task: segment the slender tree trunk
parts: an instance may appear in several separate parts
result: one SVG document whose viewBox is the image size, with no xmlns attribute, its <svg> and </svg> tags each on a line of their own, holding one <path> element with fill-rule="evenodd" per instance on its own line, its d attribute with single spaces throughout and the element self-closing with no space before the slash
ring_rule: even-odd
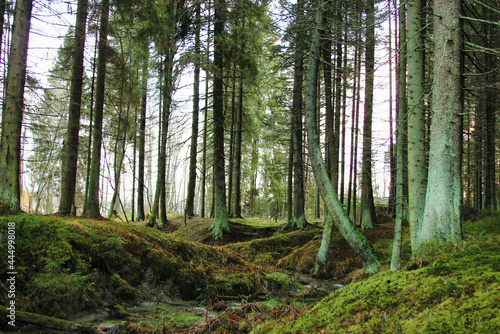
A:
<svg viewBox="0 0 500 334">
<path fill-rule="evenodd" d="M 319 56 L 320 36 L 319 32 L 323 22 L 323 8 L 324 4 L 321 0 L 317 12 L 315 29 L 313 30 L 309 57 L 309 64 L 306 82 L 306 99 L 305 103 L 306 117 L 306 126 L 308 138 L 309 152 L 313 169 L 314 175 L 322 197 L 326 204 L 329 216 L 333 218 L 326 220 L 329 222 L 335 220 L 341 233 L 351 246 L 358 254 L 364 262 L 368 273 L 374 273 L 379 269 L 380 265 L 375 255 L 373 247 L 363 235 L 356 229 L 347 216 L 329 179 L 328 173 L 325 166 L 319 144 L 320 142 L 316 122 L 316 114 L 315 110 L 317 94 L 317 84 Z M 317 268 L 326 261 L 322 259 L 326 256 L 327 249 L 320 247 L 315 268 Z"/>
<path fill-rule="evenodd" d="M 83 69 L 85 36 L 87 15 L 87 0 L 79 0 L 77 6 L 74 44 L 73 48 L 72 69 L 68 123 L 68 127 L 64 149 L 65 151 L 63 158 L 60 201 L 59 208 L 59 214 L 67 215 L 71 213 L 75 202 L 76 181 L 79 138 L 80 120 L 83 80 Z"/>
<path fill-rule="evenodd" d="M 3 39 L 4 25 L 5 21 L 4 20 L 6 5 L 6 0 L 0 0 L 0 41 L 0 56 L 1 54 L 3 43 L 2 44 Z"/>
<path fill-rule="evenodd" d="M 498 56 L 489 52 L 485 52 L 485 64 L 487 68 L 486 81 L 485 118 L 486 122 L 485 135 L 485 170 L 484 177 L 485 184 L 484 191 L 485 203 L 485 208 L 497 209 L 496 182 L 496 137 L 496 118 L 498 87 L 497 89 L 498 77 L 497 71 Z M 494 49 L 498 48 L 499 44 L 498 27 L 493 24 L 485 24 L 486 31 L 487 47 Z M 487 17 L 490 22 L 499 22 L 499 14 L 490 8 L 485 8 Z"/>
<path fill-rule="evenodd" d="M 336 60 L 335 83 L 335 107 L 334 136 L 333 149 L 331 178 L 334 188 L 339 195 L 339 168 L 340 146 L 341 124 L 341 115 L 342 103 L 341 99 L 342 95 L 342 47 L 341 43 L 342 33 L 340 28 L 341 20 L 341 9 L 337 7 L 336 11 L 337 27 L 335 30 L 335 37 L 337 40 L 335 48 L 336 48 Z"/>
<path fill-rule="evenodd" d="M 296 37 L 295 43 L 294 66 L 294 77 L 292 111 L 292 134 L 293 138 L 292 143 L 294 166 L 294 209 L 292 220 L 287 223 L 287 228 L 298 229 L 302 229 L 308 225 L 305 216 L 304 172 L 303 159 L 303 147 L 302 143 L 303 129 L 303 124 L 302 120 L 303 114 L 302 110 L 303 104 L 302 92 L 303 78 L 303 67 L 304 51 L 300 37 Z M 297 25 L 302 23 L 304 12 L 304 4 L 303 0 L 299 0 L 297 4 Z"/>
<path fill-rule="evenodd" d="M 344 204 L 345 200 L 345 170 L 346 162 L 345 164 L 346 156 L 345 152 L 346 150 L 346 129 L 347 107 L 346 103 L 347 99 L 347 85 L 348 87 L 347 76 L 343 70 L 342 75 L 342 115 L 341 130 L 342 140 L 340 146 L 341 151 L 340 172 L 340 185 L 339 195 L 341 203 Z M 344 56 L 343 59 L 343 68 L 347 70 L 347 56 Z M 344 47 L 343 54 L 347 55 L 347 43 L 344 43 Z M 348 38 L 347 37 L 347 32 L 344 32 L 344 39 Z"/>
<path fill-rule="evenodd" d="M 107 59 L 107 44 L 109 16 L 109 11 L 110 7 L 109 0 L 103 0 L 101 7 L 101 16 L 99 42 L 99 49 L 97 71 L 96 94 L 96 98 L 94 114 L 94 129 L 92 151 L 92 155 L 89 185 L 89 190 L 86 207 L 84 209 L 84 215 L 89 216 L 100 216 L 99 189 L 102 137 L 103 115 L 104 110 L 106 65 Z"/>
<path fill-rule="evenodd" d="M 412 247 L 418 243 L 416 239 L 418 238 L 423 218 L 427 178 L 427 172 L 425 148 L 425 119 L 424 96 L 424 52 L 425 48 L 423 44 L 422 33 L 423 26 L 422 15 L 422 4 L 421 0 L 412 0 L 408 2 L 408 22 L 407 26 L 408 32 L 407 52 L 408 72 L 408 158 L 408 172 L 409 218 Z"/>
<path fill-rule="evenodd" d="M 158 158 L 158 170 L 155 195 L 153 205 L 151 216 L 149 222 L 149 226 L 152 227 L 156 225 L 156 219 L 159 211 L 160 217 L 160 224 L 164 224 L 167 223 L 166 207 L 166 174 L 167 156 L 166 152 L 170 114 L 172 92 L 173 88 L 172 78 L 173 72 L 173 60 L 174 46 L 175 42 L 171 40 L 165 54 L 164 65 L 164 83 L 162 88 L 163 92 L 163 96 L 162 125 L 160 145 L 160 150 Z"/>
<path fill-rule="evenodd" d="M 397 128 L 396 157 L 395 203 L 395 226 L 393 248 L 390 269 L 394 271 L 399 269 L 401 265 L 401 256 L 400 258 L 402 239 L 402 224 L 404 220 L 405 191 L 404 186 L 404 169 L 406 156 L 407 142 L 407 138 L 406 134 L 407 130 L 406 115 L 407 108 L 406 99 L 406 33 L 405 2 L 401 1 L 399 7 L 398 12 L 400 24 L 399 27 L 399 45 L 395 45 L 398 51 L 398 61 L 396 62 L 397 84 L 397 99 L 396 108 L 397 112 L 396 119 Z"/>
<path fill-rule="evenodd" d="M 322 43 L 322 56 L 324 60 L 323 65 L 324 82 L 325 116 L 325 128 L 326 150 L 326 164 L 329 175 L 333 177 L 335 142 L 334 137 L 335 129 L 334 125 L 335 117 L 333 105 L 332 86 L 332 66 L 333 68 L 332 59 L 332 45 L 331 30 L 329 26 L 328 26 L 323 34 Z M 329 13 L 331 9 L 329 7 L 326 12 Z"/>
<path fill-rule="evenodd" d="M 241 165 L 242 157 L 242 133 L 243 111 L 243 78 L 240 74 L 239 83 L 239 99 L 237 115 L 236 121 L 235 144 L 235 155 L 234 159 L 235 176 L 234 193 L 235 191 L 234 208 L 234 216 L 238 218 L 242 218 L 241 201 L 241 183 L 242 169 Z"/>
<path fill-rule="evenodd" d="M 460 20 L 461 10 L 461 0 L 434 0 L 434 36 L 435 44 L 433 97 L 428 182 L 426 201 L 420 244 L 430 239 L 455 240 L 463 238 L 462 192 L 461 168 L 462 148 L 462 116 L 463 104 L 462 85 L 463 63 L 462 52 L 462 29 Z"/>
<path fill-rule="evenodd" d="M 350 215 L 351 211 L 351 200 L 354 196 L 354 201 L 355 203 L 355 195 L 356 189 L 355 185 L 356 173 L 355 165 L 356 157 L 355 148 L 357 148 L 358 115 L 357 110 L 357 92 L 359 89 L 357 84 L 359 75 L 359 63 L 360 53 L 359 47 L 355 47 L 354 62 L 354 76 L 352 92 L 352 112 L 351 135 L 351 146 L 350 153 L 349 174 L 348 189 L 347 204 L 347 214 Z M 353 203 L 354 212 L 355 212 L 356 208 L 355 204 Z M 355 223 L 357 219 L 353 218 L 353 222 Z M 357 39 L 359 33 L 358 31 L 356 38 Z"/>
<path fill-rule="evenodd" d="M 10 210 L 14 212 L 20 211 L 21 187 L 20 189 L 21 167 L 21 134 L 24 106 L 24 92 L 26 73 L 26 66 L 32 7 L 32 0 L 17 0 L 12 35 L 11 47 L 8 64 L 8 72 L 6 80 L 6 87 L 5 100 L 2 115 L 2 129 L 0 147 L 0 169 L 3 173 L 0 177 L 0 210 L 2 210 L 1 206 L 5 206 L 5 210 Z"/>
<path fill-rule="evenodd" d="M 144 181 L 145 171 L 145 152 L 146 130 L 147 101 L 148 68 L 149 57 L 147 55 L 143 61 L 142 71 L 141 104 L 140 110 L 139 133 L 139 151 L 138 174 L 137 197 L 137 221 L 143 221 L 146 219 L 144 205 L 144 191 L 145 185 Z"/>
<path fill-rule="evenodd" d="M 290 133 L 290 146 L 288 160 L 288 166 L 287 189 L 287 206 L 288 212 L 287 221 L 291 221 L 293 217 L 293 148 L 292 150 L 293 144 L 293 134 L 291 130 Z"/>
<path fill-rule="evenodd" d="M 92 67 L 91 93 L 90 101 L 89 122 L 88 143 L 87 166 L 86 171 L 85 194 L 84 207 L 84 211 L 87 206 L 90 183 L 90 177 L 92 150 L 93 127 L 94 107 L 95 86 L 96 76 L 96 69 L 98 49 L 99 40 L 98 35 L 98 31 L 96 31 L 96 37 Z"/>
<path fill-rule="evenodd" d="M 202 166 L 201 195 L 201 217 L 204 218 L 205 216 L 206 196 L 207 162 L 208 128 L 208 112 L 209 90 L 209 71 L 206 71 L 205 92 L 204 120 L 203 135 L 203 147 Z M 210 51 L 210 21 L 208 22 L 207 33 L 206 58 L 209 59 Z M 209 0 L 207 5 L 208 9 L 208 15 L 210 18 L 211 6 L 211 0 Z"/>
<path fill-rule="evenodd" d="M 397 149 L 394 143 L 393 101 L 393 49 L 392 40 L 395 33 L 393 35 L 392 24 L 392 15 L 388 14 L 389 24 L 389 41 L 388 45 L 389 57 L 389 121 L 390 135 L 389 152 L 390 174 L 390 180 L 389 195 L 387 213 L 392 216 L 395 216 L 396 206 L 396 184 L 397 172 L 396 151 Z M 388 12 L 392 14 L 391 4 L 393 0 L 388 0 Z M 396 9 L 393 17 L 397 18 L 398 12 Z M 397 19 L 395 25 L 397 30 Z"/>
<path fill-rule="evenodd" d="M 200 1 L 196 5 L 196 21 L 195 48 L 194 52 L 196 57 L 194 64 L 193 100 L 192 128 L 191 135 L 190 160 L 189 171 L 188 190 L 187 188 L 186 212 L 187 216 L 194 216 L 194 205 L 196 182 L 196 172 L 198 148 L 198 143 L 199 103 L 200 69 L 200 59 L 201 53 L 200 48 L 201 10 Z"/>
<path fill-rule="evenodd" d="M 259 156 L 258 147 L 258 143 L 257 139 L 254 139 L 252 144 L 251 167 L 251 177 L 250 186 L 249 203 L 249 207 L 250 217 L 255 216 L 256 212 L 256 200 L 258 195 L 257 184 L 258 168 Z M 291 201 L 291 196 L 289 191 L 289 201 Z M 291 214 L 290 205 L 289 206 L 289 214 Z M 289 165 L 289 169 L 291 169 L 291 165 Z M 290 190 L 290 184 L 289 187 Z M 290 176 L 290 171 L 289 174 Z"/>
<path fill-rule="evenodd" d="M 374 205 L 372 181 L 372 129 L 373 107 L 374 69 L 375 44 L 375 23 L 374 0 L 368 0 L 366 6 L 366 44 L 365 67 L 366 74 L 365 85 L 365 98 L 363 138 L 362 173 L 361 217 L 361 225 L 362 229 L 372 228 L 376 221 L 375 207 Z"/>
<path fill-rule="evenodd" d="M 228 202 L 227 206 L 228 210 L 228 216 L 233 218 L 233 191 L 234 185 L 233 181 L 234 169 L 234 153 L 235 147 L 234 143 L 235 139 L 235 129 L 234 131 L 237 116 L 236 115 L 236 62 L 233 62 L 232 73 L 232 82 L 231 105 L 231 122 L 230 133 L 229 148 L 228 181 Z"/>
<path fill-rule="evenodd" d="M 214 79 L 213 98 L 214 156 L 214 220 L 210 228 L 213 232 L 215 239 L 221 239 L 224 232 L 229 232 L 229 227 L 226 203 L 226 194 L 224 156 L 224 131 L 223 88 L 223 79 L 224 59 L 223 55 L 224 49 L 221 39 L 224 32 L 224 24 L 225 20 L 224 16 L 225 4 L 225 0 L 215 0 L 214 46 L 214 60 L 215 70 Z"/>
</svg>

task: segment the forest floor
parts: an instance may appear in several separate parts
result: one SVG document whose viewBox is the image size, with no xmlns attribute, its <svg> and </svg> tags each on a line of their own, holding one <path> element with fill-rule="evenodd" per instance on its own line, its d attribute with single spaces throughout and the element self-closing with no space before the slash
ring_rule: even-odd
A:
<svg viewBox="0 0 500 334">
<path fill-rule="evenodd" d="M 379 209 L 379 225 L 362 233 L 373 243 L 383 267 L 378 274 L 367 276 L 360 259 L 337 231 L 333 234 L 329 262 L 322 272 L 314 273 L 314 262 L 321 240 L 323 223 L 311 220 L 311 226 L 301 231 L 283 231 L 284 223 L 259 219 L 230 219 L 231 232 L 216 242 L 208 229 L 212 220 L 199 218 L 188 219 L 185 226 L 183 217 L 172 217 L 169 223 L 159 229 L 147 227 L 141 223 L 49 216 L 18 215 L 0 217 L 1 254 L 7 254 L 7 229 L 15 223 L 16 310 L 84 323 L 112 323 L 118 325 L 118 333 L 320 333 L 493 333 L 500 332 L 499 306 L 500 302 L 500 212 L 485 212 L 466 223 L 468 239 L 457 243 L 431 243 L 420 257 L 410 260 L 410 247 L 406 229 L 402 252 L 403 268 L 395 273 L 388 270 L 392 246 L 394 222 Z M 0 305 L 9 305 L 9 293 L 6 271 L 0 274 Z M 0 328 L 14 332 L 6 322 L 6 316 L 1 313 Z M 39 327 L 21 327 L 23 333 L 40 333 Z M 1 256 L 0 266 L 8 269 L 8 256 Z M 42 329 L 43 333 L 58 332 Z"/>
</svg>

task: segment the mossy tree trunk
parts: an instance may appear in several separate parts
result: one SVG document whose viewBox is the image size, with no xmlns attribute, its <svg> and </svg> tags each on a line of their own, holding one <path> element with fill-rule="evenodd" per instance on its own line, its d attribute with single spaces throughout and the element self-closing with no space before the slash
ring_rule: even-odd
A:
<svg viewBox="0 0 500 334">
<path fill-rule="evenodd" d="M 316 111 L 317 88 L 320 40 L 320 31 L 323 21 L 323 15 L 324 1 L 318 1 L 315 27 L 312 34 L 306 83 L 306 98 L 305 102 L 306 118 L 306 127 L 308 139 L 309 153 L 314 174 L 320 193 L 326 205 L 328 211 L 328 215 L 335 221 L 341 233 L 364 262 L 368 273 L 374 273 L 379 270 L 380 265 L 376 257 L 373 247 L 369 242 L 354 226 L 345 212 L 338 198 L 336 191 L 330 182 L 328 173 L 321 153 L 319 137 L 317 126 Z M 325 250 L 320 249 L 317 262 L 323 263 L 322 258 L 326 257 Z"/>
<path fill-rule="evenodd" d="M 462 29 L 460 20 L 461 8 L 461 0 L 435 0 L 434 5 L 434 38 L 435 44 L 434 55 L 434 73 L 432 115 L 430 138 L 429 167 L 428 181 L 423 222 L 419 243 L 416 248 L 418 253 L 421 243 L 433 239 L 441 239 L 447 241 L 463 239 L 463 231 L 461 163 L 462 153 L 462 113 L 463 109 L 462 82 L 463 69 L 462 62 Z"/>
<path fill-rule="evenodd" d="M 5 98 L 2 115 L 2 129 L 0 147 L 0 170 L 2 174 L 0 177 L 0 211 L 4 205 L 7 210 L 15 211 L 20 211 L 20 206 L 21 190 L 20 186 L 21 166 L 21 134 L 24 106 L 24 92 L 26 73 L 26 66 L 31 17 L 33 0 L 17 0 L 12 33 L 11 46 L 8 63 L 8 70 L 5 89 Z"/>
</svg>

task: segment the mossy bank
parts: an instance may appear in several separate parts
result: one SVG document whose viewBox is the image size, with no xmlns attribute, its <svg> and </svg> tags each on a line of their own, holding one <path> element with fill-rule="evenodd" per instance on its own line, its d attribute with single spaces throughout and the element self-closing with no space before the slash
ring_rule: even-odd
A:
<svg viewBox="0 0 500 334">
<path fill-rule="evenodd" d="M 1 254 L 7 254 L 7 238 L 8 224 L 15 225 L 15 242 L 16 297 L 18 310 L 66 318 L 80 311 L 111 307 L 117 305 L 133 306 L 145 301 L 201 300 L 224 298 L 251 298 L 260 295 L 269 295 L 291 285 L 270 267 L 257 267 L 232 250 L 205 245 L 181 239 L 161 231 L 134 224 L 128 224 L 106 220 L 64 219 L 53 216 L 16 215 L 0 217 L 0 230 L 2 241 L 0 245 Z M 4 285 L 0 296 L 3 305 L 8 299 Z M 1 268 L 7 268 L 7 256 L 1 256 L 0 263 Z M 6 270 L 0 274 L 1 283 L 6 281 Z"/>
</svg>

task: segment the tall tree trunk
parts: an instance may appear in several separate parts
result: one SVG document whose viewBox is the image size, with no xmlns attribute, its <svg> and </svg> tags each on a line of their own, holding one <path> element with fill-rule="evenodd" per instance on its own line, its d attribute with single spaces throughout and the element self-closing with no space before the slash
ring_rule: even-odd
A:
<svg viewBox="0 0 500 334">
<path fill-rule="evenodd" d="M 97 71 L 96 94 L 96 98 L 94 114 L 94 129 L 92 151 L 92 155 L 87 203 L 84 209 L 84 215 L 89 216 L 100 216 L 99 189 L 100 166 L 101 158 L 102 134 L 105 87 L 106 66 L 107 58 L 107 40 L 108 34 L 109 12 L 110 7 L 109 0 L 102 0 L 101 9 L 101 16 L 99 42 L 99 49 Z"/>
<path fill-rule="evenodd" d="M 144 191 L 145 185 L 144 181 L 145 171 L 145 152 L 146 130 L 147 99 L 148 66 L 149 59 L 147 51 L 146 56 L 143 60 L 142 71 L 141 103 L 140 111 L 139 130 L 139 151 L 138 174 L 137 197 L 137 221 L 145 221 L 144 196 Z"/>
<path fill-rule="evenodd" d="M 6 5 L 6 0 L 0 0 L 0 41 L 0 56 L 3 44 L 2 41 L 3 41 L 4 23 L 5 22 L 4 20 Z"/>
<path fill-rule="evenodd" d="M 210 74 L 209 71 L 205 71 L 206 76 L 205 83 L 205 98 L 204 115 L 203 138 L 203 146 L 202 165 L 201 194 L 201 217 L 204 218 L 205 216 L 206 196 L 207 162 L 208 130 L 208 117 L 209 85 L 209 78 Z M 210 21 L 208 22 L 207 33 L 206 58 L 209 59 L 210 51 Z M 209 0 L 207 5 L 208 9 L 208 17 L 210 17 L 211 9 L 211 0 Z"/>
<path fill-rule="evenodd" d="M 88 139 L 88 144 L 87 162 L 86 173 L 85 192 L 84 207 L 84 211 L 87 206 L 90 183 L 90 176 L 92 152 L 93 125 L 94 109 L 94 104 L 95 88 L 97 61 L 98 50 L 99 40 L 98 35 L 99 31 L 96 31 L 96 37 L 95 41 L 94 54 L 92 64 L 92 74 L 90 98 L 89 124 Z"/>
<path fill-rule="evenodd" d="M 463 239 L 462 189 L 461 174 L 462 142 L 462 114 L 463 106 L 462 85 L 463 63 L 462 52 L 462 29 L 460 20 L 461 10 L 461 0 L 434 0 L 434 32 L 435 50 L 433 95 L 428 182 L 423 223 L 420 243 L 433 239 L 449 240 Z"/>
<path fill-rule="evenodd" d="M 158 170 L 155 194 L 151 216 L 149 222 L 149 226 L 152 227 L 156 225 L 156 220 L 159 212 L 161 225 L 167 223 L 166 206 L 166 174 L 167 156 L 166 152 L 170 114 L 172 92 L 173 88 L 172 78 L 173 72 L 173 63 L 174 43 L 171 39 L 168 44 L 168 49 L 165 56 L 164 63 L 164 81 L 162 89 L 163 101 L 163 106 L 161 123 L 162 127 L 161 131 L 160 148 L 158 159 Z"/>
<path fill-rule="evenodd" d="M 365 84 L 365 99 L 363 135 L 362 175 L 361 215 L 361 225 L 362 229 L 372 228 L 376 222 L 376 218 L 373 194 L 372 179 L 372 129 L 373 107 L 373 101 L 375 53 L 375 23 L 374 0 L 368 0 L 366 6 L 366 43 L 365 66 L 366 75 Z"/>
<path fill-rule="evenodd" d="M 389 38 L 388 48 L 389 54 L 389 130 L 390 135 L 389 140 L 389 153 L 390 175 L 389 197 L 388 202 L 387 213 L 392 216 L 395 216 L 396 204 L 396 184 L 397 172 L 396 151 L 397 149 L 394 142 L 393 99 L 393 46 L 392 44 L 393 36 L 397 36 L 397 33 L 392 31 L 392 14 L 391 4 L 393 0 L 388 0 L 388 10 L 389 30 L 388 28 Z M 397 31 L 397 24 L 398 10 L 394 10 L 395 26 Z"/>
<path fill-rule="evenodd" d="M 242 170 L 241 166 L 242 156 L 242 133 L 243 111 L 243 78 L 240 74 L 239 83 L 239 98 L 237 114 L 236 121 L 235 144 L 235 155 L 234 160 L 235 176 L 234 193 L 235 191 L 234 208 L 234 216 L 238 218 L 242 218 L 241 201 L 241 182 Z"/>
<path fill-rule="evenodd" d="M 258 194 L 257 186 L 258 166 L 259 161 L 258 142 L 255 138 L 252 143 L 251 166 L 250 194 L 249 195 L 249 213 L 250 217 L 255 216 L 256 212 L 256 201 Z M 291 167 L 289 165 L 289 170 Z M 290 202 L 290 196 L 289 199 Z"/>
<path fill-rule="evenodd" d="M 212 230 L 215 239 L 221 239 L 224 232 L 229 232 L 229 227 L 226 203 L 226 194 L 224 156 L 224 129 L 223 90 L 224 47 L 221 39 L 224 33 L 224 24 L 225 20 L 224 16 L 225 4 L 225 0 L 215 0 L 214 44 L 214 63 L 215 67 L 213 91 L 213 116 L 214 157 L 214 220 L 210 228 Z"/>
<path fill-rule="evenodd" d="M 231 123 L 229 137 L 230 135 L 229 146 L 228 181 L 228 202 L 227 206 L 228 210 L 228 216 L 231 217 L 233 216 L 233 191 L 234 185 L 233 181 L 234 169 L 234 153 L 235 147 L 234 143 L 235 139 L 235 130 L 234 130 L 236 122 L 236 62 L 233 62 L 232 71 L 232 81 L 231 104 Z"/>
<path fill-rule="evenodd" d="M 200 57 L 201 53 L 200 49 L 201 11 L 201 6 L 199 1 L 196 5 L 196 27 L 194 52 L 195 54 L 193 92 L 193 104 L 192 125 L 191 138 L 190 155 L 189 174 L 187 194 L 186 205 L 186 213 L 189 217 L 194 215 L 194 205 L 196 182 L 196 171 L 198 148 L 197 150 L 198 144 L 199 103 L 200 69 Z"/>
<path fill-rule="evenodd" d="M 395 191 L 395 226 L 393 247 L 390 268 L 392 270 L 398 270 L 401 265 L 401 259 L 400 255 L 401 251 L 402 235 L 402 224 L 404 220 L 405 191 L 404 176 L 405 159 L 407 159 L 406 153 L 407 145 L 407 133 L 406 113 L 407 109 L 406 96 L 406 14 L 405 2 L 401 1 L 396 15 L 399 15 L 399 44 L 395 44 L 398 51 L 398 58 L 396 64 L 397 83 L 396 92 L 397 96 L 396 111 L 397 138 L 396 139 L 396 168 Z"/>
<path fill-rule="evenodd" d="M 425 72 L 424 59 L 424 53 L 425 49 L 422 37 L 423 24 L 422 17 L 422 0 L 412 0 L 407 2 L 408 6 L 408 21 L 407 25 L 408 33 L 407 51 L 408 77 L 408 141 L 408 174 L 409 216 L 410 232 L 412 243 L 412 247 L 417 244 L 417 239 L 419 235 L 422 222 L 425 203 L 425 198 L 427 178 L 427 172 L 425 148 L 425 117 L 424 94 L 424 76 Z"/>
<path fill-rule="evenodd" d="M 5 100 L 2 115 L 2 129 L 0 147 L 0 169 L 2 172 L 2 176 L 0 176 L 0 210 L 20 211 L 21 187 L 20 189 L 21 166 L 21 134 L 24 104 L 24 91 L 26 75 L 26 67 L 31 16 L 33 0 L 17 0 L 12 35 L 11 46 L 8 64 L 8 72 L 6 80 L 5 95 Z"/>
<path fill-rule="evenodd" d="M 292 110 L 292 134 L 293 138 L 292 143 L 294 171 L 294 207 L 292 220 L 287 223 L 287 228 L 297 229 L 301 229 L 308 225 L 305 216 L 304 172 L 303 159 L 303 124 L 302 120 L 303 114 L 302 110 L 303 104 L 302 92 L 303 90 L 303 68 L 304 52 L 300 38 L 298 34 L 295 41 L 294 68 L 294 76 Z M 304 0 L 299 0 L 297 4 L 297 17 L 296 15 L 297 24 L 302 24 L 304 12 Z"/>
<path fill-rule="evenodd" d="M 61 186 L 59 210 L 59 214 L 67 215 L 71 213 L 75 202 L 76 181 L 80 123 L 81 103 L 82 99 L 84 50 L 88 0 L 78 0 L 76 17 L 74 46 L 73 44 L 72 71 L 68 123 L 68 127 L 64 149 L 65 151 L 63 158 Z"/>
<path fill-rule="evenodd" d="M 496 143 L 496 119 L 498 87 L 497 89 L 498 77 L 497 70 L 498 56 L 489 52 L 485 52 L 486 78 L 485 121 L 486 119 L 485 138 L 485 171 L 484 176 L 485 186 L 484 188 L 485 208 L 497 209 L 496 178 Z M 498 49 L 499 43 L 498 28 L 493 24 L 485 24 L 486 31 L 487 47 L 494 49 Z M 490 8 L 486 8 L 488 21 L 493 22 L 499 22 L 499 15 L 497 11 L 494 11 Z"/>
<path fill-rule="evenodd" d="M 335 46 L 336 50 L 335 89 L 334 87 L 335 95 L 335 112 L 333 148 L 331 179 L 335 190 L 339 195 L 339 163 L 340 151 L 341 119 L 342 99 L 341 101 L 342 93 L 342 43 L 341 45 L 342 33 L 340 28 L 341 20 L 341 9 L 337 7 L 336 12 L 337 27 L 335 30 L 335 37 L 337 41 Z M 338 3 L 339 7 L 340 3 Z"/>
<path fill-rule="evenodd" d="M 323 22 L 323 12 L 324 2 L 320 1 L 317 12 L 315 29 L 313 30 L 309 56 L 309 64 L 306 82 L 306 99 L 305 103 L 306 117 L 306 128 L 308 137 L 309 153 L 314 174 L 318 186 L 322 197 L 326 205 L 330 218 L 327 222 L 335 221 L 341 233 L 351 246 L 358 254 L 364 262 L 368 273 L 374 273 L 379 269 L 380 265 L 375 255 L 374 249 L 367 239 L 356 229 L 346 214 L 330 181 L 322 156 L 316 120 L 316 113 L 317 83 L 319 56 L 320 36 L 319 32 Z M 320 259 L 325 256 L 328 250 L 320 247 L 317 262 L 324 262 Z"/>
</svg>

